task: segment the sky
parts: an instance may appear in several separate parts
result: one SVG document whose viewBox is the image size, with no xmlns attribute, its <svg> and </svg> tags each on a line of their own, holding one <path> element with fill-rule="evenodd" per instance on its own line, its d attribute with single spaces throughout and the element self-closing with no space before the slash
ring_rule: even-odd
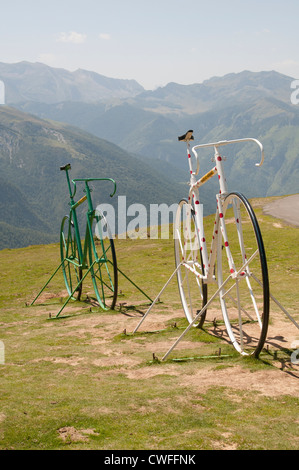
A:
<svg viewBox="0 0 299 470">
<path fill-rule="evenodd" d="M 171 82 L 186 84 L 200 83 L 212 77 L 245 70 L 255 71 L 274 70 L 299 80 L 299 0 L 293 0 L 125 0 L 0 0 L 1 13 L 0 44 L 0 62 L 13 63 L 22 61 L 41 62 L 48 65 L 73 71 L 80 68 L 93 71 L 111 78 L 134 79 L 146 89 L 152 90 Z"/>
</svg>

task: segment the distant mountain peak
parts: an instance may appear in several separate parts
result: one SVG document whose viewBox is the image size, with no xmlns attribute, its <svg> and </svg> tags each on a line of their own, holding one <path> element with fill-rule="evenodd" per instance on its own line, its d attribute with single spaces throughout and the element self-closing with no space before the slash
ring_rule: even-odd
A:
<svg viewBox="0 0 299 470">
<path fill-rule="evenodd" d="M 54 68 L 39 62 L 34 63 L 23 61 L 14 64 L 0 63 L 0 78 L 5 84 L 6 104 L 14 104 L 27 101 L 41 102 L 51 104 L 67 101 L 98 102 L 105 101 L 117 98 L 128 98 L 133 97 L 145 90 L 137 81 L 131 80 L 112 78 L 107 77 L 94 72 L 81 69 L 72 72 L 62 68 Z"/>
</svg>

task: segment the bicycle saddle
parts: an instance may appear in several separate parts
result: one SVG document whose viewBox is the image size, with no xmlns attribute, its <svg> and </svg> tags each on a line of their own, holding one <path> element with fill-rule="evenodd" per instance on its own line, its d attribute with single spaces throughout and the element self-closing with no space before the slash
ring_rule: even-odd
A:
<svg viewBox="0 0 299 470">
<path fill-rule="evenodd" d="M 69 163 L 65 165 L 60 167 L 60 168 L 61 171 L 66 170 L 64 171 L 69 170 L 71 169 L 71 164 Z"/>
<path fill-rule="evenodd" d="M 187 142 L 191 140 L 194 140 L 194 138 L 192 134 L 193 134 L 193 130 L 191 130 L 187 131 L 184 135 L 178 137 L 178 138 L 179 141 L 183 141 Z"/>
</svg>

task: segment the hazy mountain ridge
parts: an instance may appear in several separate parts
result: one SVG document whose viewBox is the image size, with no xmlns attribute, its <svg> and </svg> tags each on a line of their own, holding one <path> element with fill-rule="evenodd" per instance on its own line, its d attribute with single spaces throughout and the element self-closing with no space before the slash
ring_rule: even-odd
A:
<svg viewBox="0 0 299 470">
<path fill-rule="evenodd" d="M 10 64 L 0 63 L 0 79 L 5 83 L 5 90 L 6 104 L 13 104 L 26 101 L 50 103 L 55 103 L 63 101 L 76 101 L 91 102 L 119 98 L 131 97 L 143 91 L 143 87 L 134 80 L 126 80 L 110 78 L 101 75 L 94 72 L 80 69 L 73 72 L 68 71 L 64 69 L 53 68 L 40 63 L 31 63 L 26 61 L 15 64 Z"/>
<path fill-rule="evenodd" d="M 234 73 L 228 74 L 222 77 L 214 77 L 201 83 L 189 85 L 182 85 L 175 83 L 170 83 L 153 91 L 145 91 L 139 94 L 134 98 L 129 100 L 131 104 L 150 110 L 154 110 L 171 114 L 196 114 L 208 111 L 215 108 L 220 109 L 229 105 L 236 105 L 240 103 L 251 102 L 266 97 L 271 97 L 287 103 L 290 103 L 290 88 L 291 78 L 274 71 L 264 72 L 256 72 L 244 71 L 240 73 Z"/>
<path fill-rule="evenodd" d="M 180 170 L 180 180 L 184 171 L 188 180 L 188 171 L 183 144 L 178 144 L 177 137 L 188 129 L 194 129 L 195 143 L 250 137 L 259 138 L 265 147 L 265 164 L 259 171 L 249 165 L 258 155 L 257 150 L 250 146 L 226 148 L 225 152 L 232 155 L 232 160 L 228 159 L 227 166 L 230 187 L 246 191 L 248 196 L 270 196 L 298 192 L 299 165 L 297 139 L 299 128 L 299 107 L 291 104 L 290 99 L 292 79 L 276 72 L 267 72 L 255 73 L 246 71 L 239 74 L 231 74 L 206 81 L 202 84 L 188 85 L 180 85 L 173 83 L 152 92 L 145 92 L 116 104 L 67 102 L 51 105 L 28 103 L 19 104 L 22 108 L 45 117 L 69 123 L 115 143 L 128 151 L 136 154 L 163 174 L 167 162 Z M 209 171 L 211 164 L 210 159 L 204 151 L 201 155 L 201 172 Z M 193 111 L 197 108 L 200 112 L 190 114 L 190 104 L 193 99 Z M 185 107 L 181 106 L 178 113 L 178 103 L 184 103 Z M 152 103 L 153 109 L 149 111 L 148 102 Z"/>
</svg>

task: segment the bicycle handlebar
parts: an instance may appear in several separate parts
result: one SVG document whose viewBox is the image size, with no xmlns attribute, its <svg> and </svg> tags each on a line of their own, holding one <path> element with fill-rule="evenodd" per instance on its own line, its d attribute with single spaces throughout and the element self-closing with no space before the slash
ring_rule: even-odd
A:
<svg viewBox="0 0 299 470">
<path fill-rule="evenodd" d="M 196 149 L 201 148 L 214 146 L 216 152 L 217 148 L 217 147 L 235 143 L 250 141 L 252 141 L 256 143 L 259 147 L 261 151 L 261 160 L 260 162 L 255 164 L 255 166 L 261 167 L 264 162 L 264 152 L 263 145 L 257 139 L 251 138 L 243 138 L 245 139 L 226 140 L 213 143 L 201 144 L 197 145 L 192 148 L 192 152 L 193 152 L 196 158 L 196 159 L 198 163 L 198 156 L 196 150 Z"/>
<path fill-rule="evenodd" d="M 74 197 L 76 193 L 76 182 L 85 182 L 85 183 L 93 181 L 110 181 L 114 183 L 114 190 L 110 195 L 110 197 L 113 197 L 116 191 L 116 181 L 111 178 L 76 178 L 78 179 L 73 179 L 72 182 L 74 186 L 74 192 L 72 195 L 72 197 Z"/>
</svg>

